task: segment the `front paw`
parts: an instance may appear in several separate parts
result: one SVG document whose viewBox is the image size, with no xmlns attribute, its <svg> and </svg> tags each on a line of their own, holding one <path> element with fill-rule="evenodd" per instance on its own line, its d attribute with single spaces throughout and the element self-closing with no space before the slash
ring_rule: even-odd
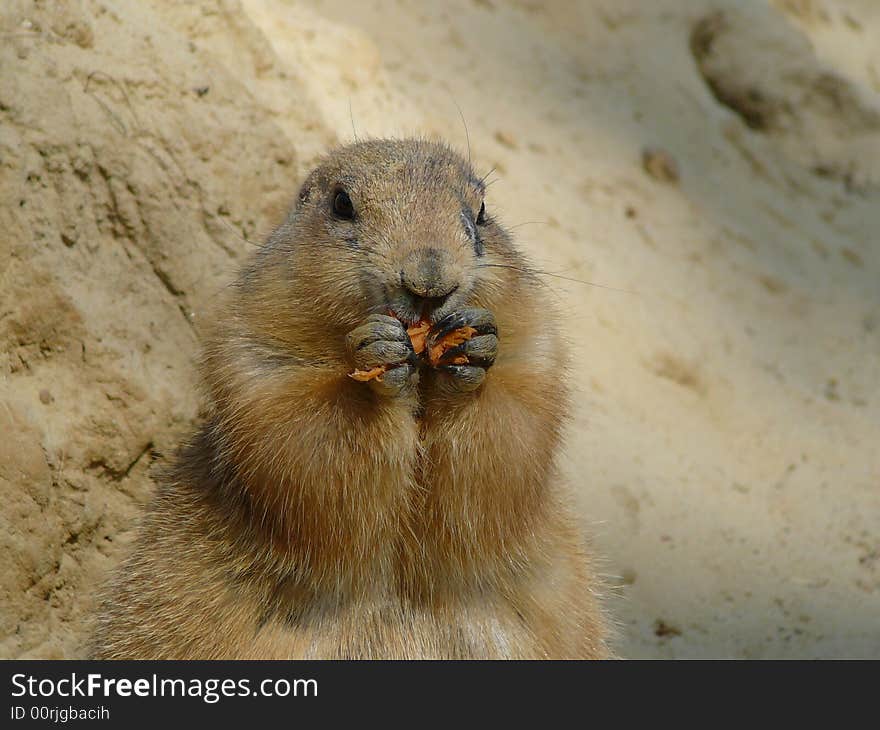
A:
<svg viewBox="0 0 880 730">
<path fill-rule="evenodd" d="M 416 367 L 417 359 L 405 328 L 401 322 L 390 316 L 377 314 L 369 316 L 366 321 L 347 335 L 346 343 L 350 358 L 356 370 L 349 375 L 357 380 L 365 381 L 377 393 L 387 396 L 403 395 L 412 391 L 419 378 Z"/>
<path fill-rule="evenodd" d="M 487 370 L 493 365 L 497 354 L 498 344 L 498 336 L 494 315 L 486 309 L 468 308 L 447 315 L 433 326 L 428 338 L 428 348 L 441 347 L 443 351 L 438 356 L 437 368 L 443 375 L 443 380 L 447 388 L 461 392 L 470 392 L 480 387 L 485 379 Z M 442 347 L 444 342 L 458 342 L 447 349 Z"/>
</svg>

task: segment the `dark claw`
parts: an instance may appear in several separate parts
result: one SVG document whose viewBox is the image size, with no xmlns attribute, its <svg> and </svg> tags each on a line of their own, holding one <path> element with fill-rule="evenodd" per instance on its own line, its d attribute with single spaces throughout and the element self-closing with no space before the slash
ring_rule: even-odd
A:
<svg viewBox="0 0 880 730">
<path fill-rule="evenodd" d="M 441 367 L 452 367 L 450 366 L 443 366 L 442 363 L 454 361 L 457 356 L 465 355 L 469 364 L 474 365 L 478 365 L 488 370 L 494 362 L 494 358 L 486 358 L 473 354 L 469 355 L 464 345 L 460 345 L 446 352 L 441 359 Z"/>
<path fill-rule="evenodd" d="M 435 342 L 454 330 L 466 326 L 470 326 L 477 330 L 477 334 L 483 335 L 488 334 L 498 335 L 493 315 L 485 309 L 471 308 L 451 313 L 433 325 L 430 332 L 431 341 Z"/>
<path fill-rule="evenodd" d="M 458 312 L 452 312 L 441 319 L 431 327 L 431 333 L 436 337 L 441 337 L 450 331 L 458 328 L 464 326 L 465 319 L 462 313 Z"/>
<path fill-rule="evenodd" d="M 456 357 L 465 356 L 469 364 L 482 366 L 486 370 L 493 364 L 497 353 L 498 338 L 491 334 L 477 336 L 447 351 L 441 359 L 441 363 L 451 363 Z"/>
<path fill-rule="evenodd" d="M 458 356 L 463 355 L 467 356 L 466 347 L 467 342 L 461 344 L 445 352 L 440 359 L 441 364 L 453 360 Z"/>
</svg>

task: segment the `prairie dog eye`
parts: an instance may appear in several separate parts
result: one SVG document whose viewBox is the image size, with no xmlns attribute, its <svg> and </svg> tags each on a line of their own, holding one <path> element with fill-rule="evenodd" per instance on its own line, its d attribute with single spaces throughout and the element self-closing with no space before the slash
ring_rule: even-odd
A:
<svg viewBox="0 0 880 730">
<path fill-rule="evenodd" d="M 476 225 L 484 225 L 486 221 L 485 218 L 485 203 L 481 201 L 481 205 L 478 214 L 476 218 Z"/>
<path fill-rule="evenodd" d="M 339 218 L 346 220 L 350 220 L 354 218 L 354 210 L 352 202 L 348 194 L 343 190 L 338 190 L 334 196 L 332 206 L 333 213 Z"/>
</svg>

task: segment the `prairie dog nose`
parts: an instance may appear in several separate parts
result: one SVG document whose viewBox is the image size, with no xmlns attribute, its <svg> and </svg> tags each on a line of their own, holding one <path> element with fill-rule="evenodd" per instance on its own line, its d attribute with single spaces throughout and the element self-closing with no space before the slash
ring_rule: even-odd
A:
<svg viewBox="0 0 880 730">
<path fill-rule="evenodd" d="M 458 283 L 450 277 L 448 267 L 448 254 L 435 248 L 428 248 L 412 252 L 407 256 L 400 273 L 401 283 L 409 292 L 421 298 L 435 300 L 441 303 L 458 288 Z"/>
</svg>

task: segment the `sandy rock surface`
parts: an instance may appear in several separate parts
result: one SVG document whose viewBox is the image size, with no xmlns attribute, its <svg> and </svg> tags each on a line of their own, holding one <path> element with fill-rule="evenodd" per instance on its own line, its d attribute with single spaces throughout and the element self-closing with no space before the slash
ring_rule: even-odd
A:
<svg viewBox="0 0 880 730">
<path fill-rule="evenodd" d="M 871 0 L 607 0 L 400 2 L 93 0 L 39 3 L 11 0 L 0 5 L 0 504 L 0 657 L 77 657 L 97 587 L 123 554 L 152 485 L 150 474 L 198 418 L 198 326 L 239 262 L 280 217 L 305 171 L 326 146 L 358 136 L 437 134 L 470 153 L 480 171 L 493 171 L 488 204 L 514 231 L 558 295 L 576 358 L 577 407 L 562 465 L 613 588 L 609 606 L 620 624 L 618 651 L 629 657 L 880 657 L 880 69 L 880 14 Z"/>
</svg>

